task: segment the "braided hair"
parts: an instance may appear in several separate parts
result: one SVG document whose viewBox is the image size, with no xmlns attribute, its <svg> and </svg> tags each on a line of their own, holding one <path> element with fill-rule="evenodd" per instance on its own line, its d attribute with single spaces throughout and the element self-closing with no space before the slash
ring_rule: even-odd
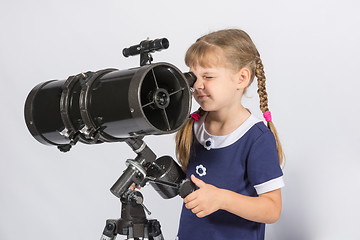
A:
<svg viewBox="0 0 360 240">
<path fill-rule="evenodd" d="M 256 59 L 256 66 L 255 75 L 258 81 L 258 88 L 257 92 L 259 96 L 260 102 L 260 109 L 264 115 L 264 117 L 266 113 L 270 113 L 268 106 L 268 96 L 266 90 L 266 80 L 263 63 L 259 56 Z M 270 116 L 269 120 L 265 117 L 266 119 L 268 128 L 271 130 L 275 137 L 279 160 L 280 165 L 282 165 L 284 157 L 284 155 L 281 144 L 279 140 L 278 134 Z"/>
</svg>

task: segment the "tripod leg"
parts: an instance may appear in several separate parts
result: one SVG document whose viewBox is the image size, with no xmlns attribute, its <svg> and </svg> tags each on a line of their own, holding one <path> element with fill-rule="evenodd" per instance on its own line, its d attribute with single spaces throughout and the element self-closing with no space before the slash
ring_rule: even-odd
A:
<svg viewBox="0 0 360 240">
<path fill-rule="evenodd" d="M 115 240 L 117 235 L 116 230 L 116 220 L 107 220 L 106 225 L 104 229 L 103 233 L 100 239 L 101 240 Z"/>
<path fill-rule="evenodd" d="M 161 227 L 159 221 L 155 220 L 149 220 L 148 224 L 150 240 L 164 240 L 164 238 L 161 231 Z"/>
</svg>

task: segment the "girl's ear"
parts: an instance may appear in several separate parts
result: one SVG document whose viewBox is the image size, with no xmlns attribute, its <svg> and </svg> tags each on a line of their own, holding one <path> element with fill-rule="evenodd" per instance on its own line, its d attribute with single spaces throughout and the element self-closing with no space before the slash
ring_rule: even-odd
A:
<svg viewBox="0 0 360 240">
<path fill-rule="evenodd" d="M 251 72 L 249 68 L 245 67 L 241 69 L 240 70 L 238 73 L 238 90 L 247 88 L 250 82 L 251 74 Z"/>
</svg>

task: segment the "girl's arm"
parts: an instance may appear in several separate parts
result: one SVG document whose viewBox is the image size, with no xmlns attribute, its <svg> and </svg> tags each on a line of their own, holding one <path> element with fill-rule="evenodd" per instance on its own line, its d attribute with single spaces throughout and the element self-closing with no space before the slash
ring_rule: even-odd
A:
<svg viewBox="0 0 360 240">
<path fill-rule="evenodd" d="M 206 183 L 192 175 L 191 180 L 200 188 L 189 195 L 184 199 L 185 207 L 189 209 L 200 218 L 208 215 L 220 209 L 230 212 L 248 220 L 265 223 L 274 223 L 280 218 L 282 202 L 281 201 L 281 188 L 267 193 L 262 194 L 257 197 L 251 197 L 242 195 L 226 189 L 221 189 Z"/>
</svg>

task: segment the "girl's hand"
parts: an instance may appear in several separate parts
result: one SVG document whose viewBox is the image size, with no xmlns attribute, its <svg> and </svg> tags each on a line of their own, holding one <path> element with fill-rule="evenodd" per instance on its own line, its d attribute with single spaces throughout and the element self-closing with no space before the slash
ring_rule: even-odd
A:
<svg viewBox="0 0 360 240">
<path fill-rule="evenodd" d="M 222 196 L 221 189 L 209 184 L 207 184 L 193 175 L 191 175 L 191 180 L 200 188 L 195 191 L 187 196 L 184 200 L 185 206 L 186 208 L 191 210 L 197 217 L 201 218 L 207 216 L 220 209 L 222 204 Z"/>
</svg>

